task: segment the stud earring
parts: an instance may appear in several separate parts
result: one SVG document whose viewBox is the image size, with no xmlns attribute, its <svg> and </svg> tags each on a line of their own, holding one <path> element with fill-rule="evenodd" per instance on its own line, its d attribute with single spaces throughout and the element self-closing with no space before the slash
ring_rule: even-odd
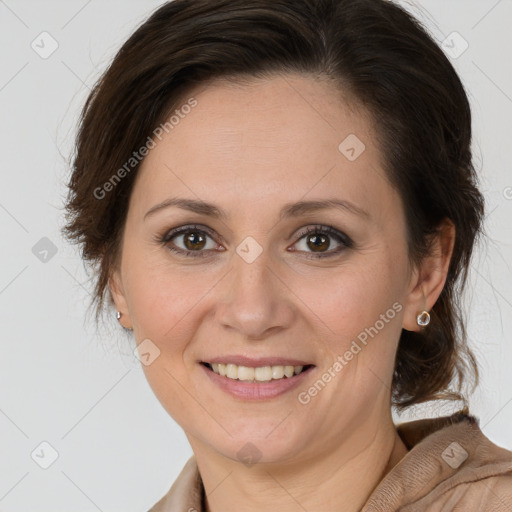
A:
<svg viewBox="0 0 512 512">
<path fill-rule="evenodd" d="M 116 319 L 119 321 L 121 319 L 122 315 L 122 313 L 118 311 L 116 311 Z M 133 328 L 129 327 L 125 327 L 121 325 L 124 329 L 125 329 L 129 331 L 133 331 Z"/>
<path fill-rule="evenodd" d="M 424 311 L 417 315 L 417 324 L 422 327 L 423 327 L 427 326 L 430 322 L 430 314 L 426 311 Z"/>
</svg>

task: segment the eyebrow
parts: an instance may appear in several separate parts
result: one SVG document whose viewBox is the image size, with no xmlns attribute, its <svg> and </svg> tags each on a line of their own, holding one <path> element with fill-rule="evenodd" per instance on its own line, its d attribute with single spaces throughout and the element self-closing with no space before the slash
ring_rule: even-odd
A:
<svg viewBox="0 0 512 512">
<path fill-rule="evenodd" d="M 352 214 L 366 218 L 370 218 L 369 213 L 361 208 L 350 202 L 337 199 L 324 199 L 326 200 L 304 201 L 285 204 L 280 212 L 279 219 L 289 218 L 328 209 L 336 209 L 348 212 Z M 173 197 L 159 203 L 148 210 L 144 216 L 144 221 L 148 217 L 161 210 L 171 207 L 177 207 L 185 210 L 204 215 L 220 220 L 227 221 L 230 217 L 225 211 L 213 204 L 199 200 Z"/>
</svg>

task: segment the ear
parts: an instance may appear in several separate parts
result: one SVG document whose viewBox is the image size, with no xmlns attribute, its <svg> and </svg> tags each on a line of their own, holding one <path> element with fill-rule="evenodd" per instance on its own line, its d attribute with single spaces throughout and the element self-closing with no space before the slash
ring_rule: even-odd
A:
<svg viewBox="0 0 512 512">
<path fill-rule="evenodd" d="M 435 304 L 445 285 L 455 241 L 455 227 L 452 221 L 448 219 L 444 219 L 432 239 L 430 252 L 412 272 L 408 296 L 406 300 L 403 322 L 403 328 L 410 331 L 418 331 L 422 329 L 417 323 L 417 315 L 425 310 L 429 312 Z"/>
<path fill-rule="evenodd" d="M 131 329 L 132 327 L 127 302 L 119 268 L 116 268 L 111 272 L 108 283 L 113 302 L 117 311 L 121 313 L 121 317 L 119 321 L 124 328 Z"/>
</svg>

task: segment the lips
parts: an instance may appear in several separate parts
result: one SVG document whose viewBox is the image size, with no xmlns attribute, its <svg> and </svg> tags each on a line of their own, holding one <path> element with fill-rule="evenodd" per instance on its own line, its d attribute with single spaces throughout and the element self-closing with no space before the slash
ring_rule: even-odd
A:
<svg viewBox="0 0 512 512">
<path fill-rule="evenodd" d="M 294 359 L 274 358 L 251 359 L 240 357 L 227 357 L 224 359 L 214 358 L 218 361 L 248 361 L 251 366 L 236 365 L 232 363 L 217 363 L 212 361 L 211 363 L 202 362 L 199 366 L 203 368 L 204 375 L 217 387 L 235 398 L 244 400 L 257 401 L 272 399 L 291 391 L 301 385 L 314 370 L 315 366 L 310 364 L 302 365 L 277 365 L 253 366 L 272 362 L 304 362 Z"/>
</svg>

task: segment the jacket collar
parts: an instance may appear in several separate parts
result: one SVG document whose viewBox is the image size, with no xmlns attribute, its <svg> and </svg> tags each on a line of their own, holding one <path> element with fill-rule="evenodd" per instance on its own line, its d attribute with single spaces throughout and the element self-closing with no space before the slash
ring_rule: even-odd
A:
<svg viewBox="0 0 512 512">
<path fill-rule="evenodd" d="M 396 425 L 397 431 L 409 451 L 380 482 L 369 497 L 361 512 L 393 512 L 408 504 L 412 506 L 406 510 L 428 510 L 428 502 L 459 484 L 474 481 L 512 471 L 512 463 L 510 452 L 493 444 L 481 431 L 475 417 L 460 412 L 450 416 L 438 418 L 418 420 Z M 149 512 L 205 512 L 205 493 L 194 455 L 187 463 L 169 491 Z"/>
</svg>

